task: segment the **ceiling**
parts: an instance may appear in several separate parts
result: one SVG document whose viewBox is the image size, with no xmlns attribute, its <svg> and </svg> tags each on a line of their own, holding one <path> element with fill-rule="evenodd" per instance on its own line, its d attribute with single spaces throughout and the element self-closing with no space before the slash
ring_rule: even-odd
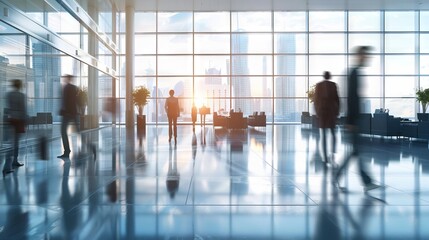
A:
<svg viewBox="0 0 429 240">
<path fill-rule="evenodd" d="M 282 11 L 325 10 L 429 10 L 429 0 L 112 0 L 117 6 L 120 11 L 124 11 L 126 6 L 131 6 L 137 11 L 152 11 L 156 10 L 163 11 L 251 11 L 265 11 L 278 10 Z"/>
</svg>

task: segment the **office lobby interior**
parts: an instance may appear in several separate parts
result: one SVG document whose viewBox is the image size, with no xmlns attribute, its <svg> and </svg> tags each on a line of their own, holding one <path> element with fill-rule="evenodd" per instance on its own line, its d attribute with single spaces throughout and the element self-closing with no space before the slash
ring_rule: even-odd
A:
<svg viewBox="0 0 429 240">
<path fill-rule="evenodd" d="M 417 118 L 424 110 L 417 98 L 417 91 L 429 88 L 429 0 L 390 1 L 376 0 L 273 0 L 269 1 L 241 0 L 0 0 L 0 162 L 2 169 L 12 150 L 13 135 L 7 121 L 6 100 L 13 79 L 22 79 L 28 118 L 25 132 L 20 135 L 18 159 L 23 165 L 0 177 L 0 239 L 366 239 L 429 239 L 429 185 L 429 130 L 427 122 Z M 347 114 L 347 70 L 355 65 L 355 49 L 362 45 L 371 46 L 369 65 L 363 68 L 360 107 L 368 121 L 359 145 L 361 161 L 378 188 L 365 192 L 359 174 L 358 162 L 354 158 L 337 187 L 333 178 L 336 167 L 353 150 L 342 120 Z M 324 71 L 329 71 L 338 88 L 340 112 L 335 134 L 337 140 L 335 154 L 328 140 L 329 156 L 335 163 L 324 164 L 320 131 L 314 121 L 315 109 L 310 94 L 316 83 L 322 80 Z M 61 136 L 63 75 L 74 75 L 74 83 L 86 96 L 86 103 L 79 118 L 80 131 L 73 125 L 67 129 L 71 150 L 69 158 L 58 158 L 64 151 Z M 180 106 L 176 139 L 169 140 L 169 127 L 164 105 L 170 89 L 174 90 Z M 132 95 L 141 86 L 149 91 L 141 112 Z M 251 124 L 255 116 L 263 117 L 263 123 Z M 387 117 L 386 122 L 380 125 L 378 113 Z M 193 107 L 197 108 L 197 119 L 193 124 Z M 239 114 L 241 123 L 237 124 L 233 117 Z"/>
</svg>

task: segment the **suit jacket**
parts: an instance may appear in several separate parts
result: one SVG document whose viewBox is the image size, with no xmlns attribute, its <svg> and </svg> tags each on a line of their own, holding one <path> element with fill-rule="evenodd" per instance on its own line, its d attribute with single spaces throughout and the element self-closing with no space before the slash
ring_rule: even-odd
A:
<svg viewBox="0 0 429 240">
<path fill-rule="evenodd" d="M 61 115 L 69 117 L 76 117 L 78 114 L 78 108 L 77 110 L 78 105 L 78 101 L 77 97 L 78 93 L 78 87 L 74 85 L 69 83 L 64 86 L 63 91 L 62 107 L 61 111 Z"/>
<path fill-rule="evenodd" d="M 172 96 L 167 98 L 165 104 L 165 108 L 168 118 L 175 117 L 181 116 L 180 115 L 180 111 L 178 99 L 175 97 Z"/>
<path fill-rule="evenodd" d="M 316 85 L 315 92 L 315 107 L 316 113 L 318 117 L 319 125 L 320 128 L 331 128 L 335 127 L 337 118 L 339 114 L 339 104 L 340 106 L 339 100 L 336 83 L 326 80 L 320 82 Z"/>
<path fill-rule="evenodd" d="M 347 91 L 348 95 L 347 100 L 347 113 L 346 124 L 353 125 L 357 125 L 358 123 L 358 118 L 360 114 L 360 98 L 358 90 L 360 88 L 360 84 L 359 80 L 360 76 L 359 71 L 359 67 L 354 67 L 350 72 L 348 78 Z"/>
<path fill-rule="evenodd" d="M 7 99 L 8 117 L 13 119 L 22 120 L 26 120 L 27 114 L 26 103 L 26 99 L 25 95 L 21 92 L 17 91 L 10 91 L 12 92 L 7 93 Z"/>
</svg>

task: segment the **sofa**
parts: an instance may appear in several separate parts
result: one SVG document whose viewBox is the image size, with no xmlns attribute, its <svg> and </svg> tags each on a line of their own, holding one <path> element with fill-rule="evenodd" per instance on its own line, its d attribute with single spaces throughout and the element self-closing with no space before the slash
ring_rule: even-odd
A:
<svg viewBox="0 0 429 240">
<path fill-rule="evenodd" d="M 254 112 L 253 114 L 248 116 L 247 121 L 248 126 L 257 127 L 266 127 L 266 117 L 265 112 Z"/>
<path fill-rule="evenodd" d="M 375 135 L 388 136 L 399 136 L 401 133 L 400 126 L 401 118 L 398 118 L 388 114 L 389 113 L 374 113 L 373 117 L 371 121 L 371 134 Z"/>
<path fill-rule="evenodd" d="M 231 112 L 229 117 L 227 118 L 228 120 L 228 129 L 246 129 L 247 127 L 247 118 L 245 117 L 243 117 L 243 113 L 241 112 Z"/>
</svg>

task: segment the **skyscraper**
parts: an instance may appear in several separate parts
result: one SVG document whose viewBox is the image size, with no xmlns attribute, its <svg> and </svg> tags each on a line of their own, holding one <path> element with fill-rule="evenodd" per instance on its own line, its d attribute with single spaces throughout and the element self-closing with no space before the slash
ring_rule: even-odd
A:
<svg viewBox="0 0 429 240">
<path fill-rule="evenodd" d="M 232 33 L 232 58 L 231 73 L 232 71 L 231 81 L 233 98 L 247 97 L 251 97 L 251 91 L 248 66 L 248 56 L 243 54 L 247 54 L 248 50 L 248 36 L 244 34 L 242 29 L 238 29 Z M 236 111 L 240 109 L 245 113 L 243 114 L 248 114 L 252 112 L 252 107 L 246 99 L 235 99 L 231 107 Z"/>
<path fill-rule="evenodd" d="M 281 53 L 286 55 L 277 55 L 277 70 L 276 75 L 280 75 L 276 78 L 275 85 L 275 97 L 295 97 L 295 79 L 296 59 L 295 55 L 296 49 L 296 42 L 294 34 L 279 34 L 278 37 L 277 53 Z M 276 101 L 275 106 L 275 113 L 274 111 L 276 121 L 298 121 L 298 115 L 295 102 L 296 100 L 283 99 L 279 101 Z"/>
<path fill-rule="evenodd" d="M 55 97 L 59 98 L 59 96 L 61 85 L 60 81 L 61 71 L 61 61 L 59 52 L 46 44 L 42 43 L 34 43 L 32 46 L 33 50 L 32 65 L 34 75 L 32 79 L 28 79 L 29 84 L 33 80 L 34 87 L 33 92 L 27 97 L 34 96 L 34 112 L 58 112 L 60 108 L 60 101 L 49 100 Z"/>
</svg>

